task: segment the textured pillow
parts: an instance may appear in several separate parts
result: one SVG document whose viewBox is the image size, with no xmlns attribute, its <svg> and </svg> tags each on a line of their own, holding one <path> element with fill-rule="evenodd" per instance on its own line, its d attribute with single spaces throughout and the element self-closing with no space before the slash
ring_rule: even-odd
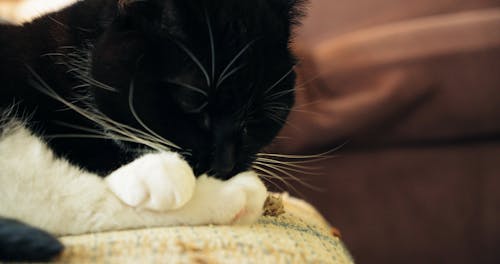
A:
<svg viewBox="0 0 500 264">
<path fill-rule="evenodd" d="M 283 198 L 285 213 L 277 217 L 269 216 L 262 216 L 257 223 L 251 226 L 212 226 L 156 228 L 63 237 L 61 238 L 67 249 L 57 261 L 67 263 L 166 263 L 232 263 L 353 263 L 351 256 L 339 238 L 332 235 L 332 229 L 320 214 L 310 205 L 303 201 L 289 197 L 285 194 Z"/>
</svg>

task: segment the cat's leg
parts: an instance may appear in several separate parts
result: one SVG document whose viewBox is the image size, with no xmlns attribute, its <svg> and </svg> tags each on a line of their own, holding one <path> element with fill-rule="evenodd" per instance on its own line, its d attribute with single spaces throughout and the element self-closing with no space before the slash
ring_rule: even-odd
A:
<svg viewBox="0 0 500 264">
<path fill-rule="evenodd" d="M 6 128 L 0 139 L 0 192 L 2 196 L 0 200 L 0 216 L 16 219 L 58 235 L 83 233 L 156 226 L 245 223 L 253 222 L 261 213 L 266 194 L 266 188 L 253 172 L 245 172 L 227 181 L 222 181 L 204 176 L 197 178 L 193 195 L 189 201 L 179 209 L 161 213 L 142 208 L 134 208 L 124 203 L 113 194 L 104 179 L 73 166 L 63 159 L 56 158 L 44 143 L 23 127 Z"/>
<path fill-rule="evenodd" d="M 225 182 L 204 176 L 196 180 L 192 170 L 188 164 L 176 153 L 161 152 L 148 154 L 120 168 L 109 175 L 106 179 L 108 186 L 119 199 L 129 206 L 163 212 L 179 209 L 173 215 L 182 215 L 184 223 L 192 216 L 210 215 L 212 211 L 220 215 L 221 219 L 214 219 L 209 223 L 227 223 L 228 219 L 223 217 L 225 213 L 232 215 L 234 223 L 251 223 L 262 213 L 262 206 L 267 195 L 266 188 L 254 173 L 250 172 L 242 173 Z M 228 202 L 225 208 L 216 207 L 224 204 L 223 200 Z M 207 223 L 205 218 L 201 217 L 199 223 Z M 239 214 L 234 215 L 235 209 Z M 211 200 L 215 203 L 206 203 Z"/>
<path fill-rule="evenodd" d="M 73 234 L 89 232 L 95 228 L 92 221 L 98 213 L 100 204 L 111 199 L 116 199 L 107 187 L 104 181 L 96 175 L 84 171 L 62 159 L 56 158 L 46 144 L 16 121 L 4 124 L 0 140 L 0 216 L 19 220 L 31 225 L 48 231 L 54 234 Z"/>
<path fill-rule="evenodd" d="M 206 215 L 207 219 L 211 219 L 211 222 L 221 224 L 250 224 L 256 221 L 262 215 L 264 203 L 267 197 L 267 189 L 254 171 L 248 171 L 239 174 L 228 180 L 224 181 L 205 176 L 200 177 L 197 181 L 197 186 L 195 194 L 189 203 L 178 211 L 179 217 L 186 218 L 190 216 L 195 216 Z M 190 224 L 204 224 L 198 221 L 204 218 L 203 216 L 198 220 L 194 219 Z"/>
<path fill-rule="evenodd" d="M 192 170 L 188 163 L 180 157 L 177 153 L 169 152 L 160 152 L 147 154 L 126 165 L 123 166 L 106 177 L 106 181 L 116 196 L 126 204 L 130 206 L 144 208 L 157 211 L 163 211 L 177 209 L 186 204 L 191 198 L 194 192 L 196 179 Z"/>
<path fill-rule="evenodd" d="M 134 209 L 123 204 L 117 205 L 115 199 L 107 199 L 107 201 L 101 204 L 99 209 L 100 213 L 99 219 L 93 221 L 100 224 L 99 230 L 105 230 L 160 226 L 187 225 L 220 224 L 249 224 L 255 222 L 258 217 L 262 215 L 263 207 L 267 194 L 267 190 L 262 182 L 254 172 L 248 171 L 235 176 L 228 181 L 224 181 L 205 176 L 202 176 L 197 179 L 194 193 L 192 198 L 182 207 L 178 209 L 165 212 L 157 212 L 141 208 Z"/>
</svg>

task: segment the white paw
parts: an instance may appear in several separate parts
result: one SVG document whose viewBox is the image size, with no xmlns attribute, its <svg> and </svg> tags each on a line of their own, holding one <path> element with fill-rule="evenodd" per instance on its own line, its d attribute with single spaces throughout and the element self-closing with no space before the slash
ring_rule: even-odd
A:
<svg viewBox="0 0 500 264">
<path fill-rule="evenodd" d="M 251 171 L 247 171 L 239 174 L 227 181 L 223 181 L 205 176 L 198 177 L 196 187 L 196 191 L 192 199 L 186 206 L 181 209 L 180 213 L 185 216 L 182 220 L 187 224 L 250 224 L 256 221 L 262 215 L 264 203 L 267 197 L 267 190 L 265 186 L 255 173 Z"/>
<path fill-rule="evenodd" d="M 230 223 L 235 224 L 249 224 L 254 223 L 261 215 L 262 217 L 264 203 L 268 195 L 267 189 L 262 182 L 254 172 L 249 171 L 240 174 L 236 176 L 229 180 L 229 188 L 234 188 L 238 192 L 244 196 L 244 202 L 242 206 L 238 212 L 232 218 Z"/>
<path fill-rule="evenodd" d="M 147 154 L 118 169 L 105 178 L 106 182 L 113 193 L 121 200 L 129 206 L 140 207 L 156 211 L 162 211 L 178 209 L 185 205 L 192 198 L 195 188 L 196 180 L 191 168 L 178 154 L 169 152 L 161 152 L 159 153 Z"/>
</svg>

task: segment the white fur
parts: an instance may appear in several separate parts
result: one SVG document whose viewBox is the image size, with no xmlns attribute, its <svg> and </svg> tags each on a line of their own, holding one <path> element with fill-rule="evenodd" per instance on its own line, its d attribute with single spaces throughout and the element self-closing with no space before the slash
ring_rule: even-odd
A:
<svg viewBox="0 0 500 264">
<path fill-rule="evenodd" d="M 14 24 L 22 24 L 33 20 L 45 14 L 62 9 L 75 3 L 81 0 L 20 0 L 14 1 L 0 1 L 0 18 Z"/>
<path fill-rule="evenodd" d="M 192 170 L 188 164 L 174 152 L 164 153 L 149 154 L 145 155 L 134 161 L 120 168 L 106 177 L 106 181 L 111 189 L 122 201 L 131 206 L 136 207 L 141 207 L 157 211 L 163 211 L 177 209 L 186 204 L 191 198 L 194 192 L 196 179 Z"/>
<path fill-rule="evenodd" d="M 15 218 L 58 235 L 157 226 L 243 223 L 253 223 L 262 213 L 262 207 L 267 195 L 266 188 L 254 172 L 244 172 L 227 181 L 222 181 L 205 176 L 198 178 L 191 195 L 192 173 L 186 172 L 185 163 L 173 154 L 163 153 L 147 155 L 113 173 L 111 178 L 106 181 L 96 175 L 84 171 L 61 159 L 57 159 L 43 142 L 21 126 L 8 129 L 0 137 L 0 215 L 4 217 Z M 163 212 L 152 211 L 145 208 L 162 209 L 180 207 L 180 208 Z M 188 193 L 184 194 L 173 188 L 179 183 Z M 128 203 L 139 207 L 132 207 L 121 201 L 120 198 Z M 153 202 L 154 199 L 166 199 L 165 201 Z M 108 188 L 107 182 L 119 198 Z M 188 177 L 187 181 L 176 177 Z M 125 183 L 119 182 L 122 177 Z M 174 168 L 177 163 L 180 168 Z"/>
</svg>

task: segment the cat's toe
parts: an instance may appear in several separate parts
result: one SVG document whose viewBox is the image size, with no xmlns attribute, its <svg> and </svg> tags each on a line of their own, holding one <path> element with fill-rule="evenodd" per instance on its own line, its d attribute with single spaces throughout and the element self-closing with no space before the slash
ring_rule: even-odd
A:
<svg viewBox="0 0 500 264">
<path fill-rule="evenodd" d="M 156 211 L 164 211 L 178 209 L 185 205 L 192 197 L 195 187 L 195 177 L 189 165 L 175 153 L 170 153 L 162 152 L 160 153 L 148 154 L 120 168 L 111 174 L 106 179 L 108 185 L 115 195 L 128 205 L 140 207 Z"/>
<path fill-rule="evenodd" d="M 147 199 L 148 195 L 148 191 L 142 182 L 142 180 L 129 170 L 121 169 L 114 172 L 106 177 L 106 182 L 111 191 L 123 202 L 129 206 L 136 207 L 140 205 Z"/>
<path fill-rule="evenodd" d="M 246 200 L 243 207 L 236 213 L 231 221 L 232 224 L 249 224 L 253 223 L 262 215 L 263 211 L 263 207 L 268 194 L 267 190 L 265 186 L 255 173 L 251 171 L 247 171 L 239 174 L 230 180 L 232 184 L 243 191 L 245 195 Z"/>
</svg>

